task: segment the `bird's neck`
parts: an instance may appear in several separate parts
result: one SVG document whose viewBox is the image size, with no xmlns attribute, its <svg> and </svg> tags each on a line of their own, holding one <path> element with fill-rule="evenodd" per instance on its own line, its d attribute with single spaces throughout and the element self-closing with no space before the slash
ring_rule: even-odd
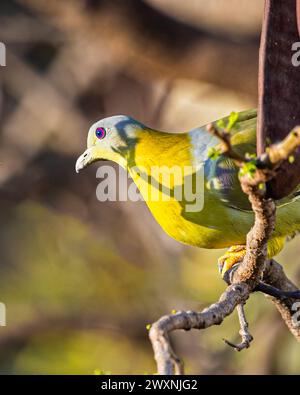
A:
<svg viewBox="0 0 300 395">
<path fill-rule="evenodd" d="M 170 134 L 148 130 L 143 132 L 138 137 L 135 146 L 130 155 L 130 159 L 127 162 L 127 167 L 130 174 L 143 197 L 152 212 L 156 210 L 158 204 L 152 201 L 152 192 L 155 191 L 154 196 L 158 193 L 160 202 L 163 199 L 161 189 L 163 186 L 171 191 L 175 184 L 182 185 L 184 174 L 188 166 L 192 168 L 192 155 L 190 147 L 189 136 L 186 134 Z"/>
<path fill-rule="evenodd" d="M 132 149 L 128 157 L 128 168 L 137 167 L 142 167 L 149 169 L 153 166 L 166 166 L 170 167 L 177 166 L 186 166 L 191 164 L 192 157 L 191 159 L 190 139 L 188 134 L 174 134 L 156 131 L 150 129 L 146 129 L 137 133 L 137 141 L 135 145 Z"/>
</svg>

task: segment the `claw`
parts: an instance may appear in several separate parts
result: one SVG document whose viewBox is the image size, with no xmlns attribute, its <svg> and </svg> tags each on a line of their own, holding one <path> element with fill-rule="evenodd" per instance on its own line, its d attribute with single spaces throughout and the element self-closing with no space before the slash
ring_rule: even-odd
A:
<svg viewBox="0 0 300 395">
<path fill-rule="evenodd" d="M 223 278 L 225 279 L 231 270 L 244 259 L 246 252 L 246 247 L 243 245 L 236 245 L 231 247 L 227 250 L 225 254 L 218 259 L 218 263 L 219 271 Z"/>
</svg>

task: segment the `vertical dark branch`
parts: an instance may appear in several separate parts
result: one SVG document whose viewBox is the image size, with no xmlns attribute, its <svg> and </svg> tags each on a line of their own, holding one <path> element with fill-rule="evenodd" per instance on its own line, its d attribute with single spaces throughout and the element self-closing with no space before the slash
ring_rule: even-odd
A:
<svg viewBox="0 0 300 395">
<path fill-rule="evenodd" d="M 292 63 L 292 56 L 296 53 L 294 44 L 300 41 L 299 33 L 300 19 L 300 0 L 266 0 L 260 54 L 259 87 L 259 102 L 258 135 L 257 143 L 259 156 L 265 151 L 268 140 L 273 143 L 283 140 L 294 127 L 300 124 L 300 66 Z M 286 196 L 300 183 L 300 153 L 297 153 L 294 164 L 286 163 L 281 167 L 276 178 L 268 183 L 269 196 L 276 199 Z M 289 177 L 285 176 L 288 171 Z"/>
<path fill-rule="evenodd" d="M 297 21 L 298 33 L 300 37 L 300 0 L 297 0 L 296 10 L 297 12 Z"/>
</svg>

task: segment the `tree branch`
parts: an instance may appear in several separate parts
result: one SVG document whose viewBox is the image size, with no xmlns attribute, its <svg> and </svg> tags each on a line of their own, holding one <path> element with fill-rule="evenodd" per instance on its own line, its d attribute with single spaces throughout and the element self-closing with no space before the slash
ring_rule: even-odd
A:
<svg viewBox="0 0 300 395">
<path fill-rule="evenodd" d="M 288 292 L 298 292 L 298 298 L 288 298 L 290 297 L 282 298 L 268 297 L 275 305 L 282 317 L 285 323 L 291 332 L 298 341 L 300 341 L 300 324 L 295 324 L 293 320 L 293 316 L 295 313 L 295 308 L 294 310 L 295 303 L 300 302 L 299 290 L 293 282 L 289 280 L 284 271 L 282 266 L 274 260 L 272 260 L 267 262 L 264 273 L 264 281 L 274 287 L 281 290 Z"/>
<path fill-rule="evenodd" d="M 222 323 L 225 318 L 233 312 L 237 305 L 245 303 L 248 298 L 250 293 L 249 285 L 245 284 L 240 284 L 230 285 L 221 296 L 218 302 L 199 313 L 193 311 L 181 312 L 171 315 L 164 316 L 152 325 L 149 332 L 149 336 L 153 347 L 156 363 L 157 361 L 158 374 L 168 375 L 175 374 L 183 374 L 183 367 L 182 363 L 178 357 L 176 357 L 169 340 L 169 333 L 175 330 L 183 330 L 188 331 L 192 329 L 204 329 L 214 325 L 218 325 Z"/>
<path fill-rule="evenodd" d="M 228 280 L 230 284 L 217 303 L 212 305 L 200 313 L 189 311 L 163 317 L 151 326 L 149 335 L 153 348 L 159 374 L 183 374 L 183 365 L 172 349 L 169 338 L 169 333 L 176 330 L 204 329 L 213 325 L 218 325 L 238 307 L 239 318 L 241 327 L 242 342 L 236 346 L 227 342 L 239 351 L 249 347 L 252 337 L 248 331 L 248 326 L 243 307 L 252 292 L 262 289 L 262 281 L 273 289 L 274 296 L 278 291 L 278 298 L 273 296 L 271 300 L 276 306 L 289 329 L 296 339 L 300 340 L 300 326 L 295 325 L 292 318 L 294 313 L 293 306 L 296 300 L 286 296 L 285 292 L 298 291 L 296 286 L 286 277 L 281 266 L 274 261 L 267 261 L 267 243 L 275 227 L 276 213 L 276 206 L 273 200 L 266 197 L 265 183 L 270 180 L 276 175 L 276 171 L 284 161 L 288 159 L 300 145 L 300 128 L 296 128 L 280 143 L 272 146 L 261 156 L 254 160 L 237 154 L 231 145 L 230 134 L 225 130 L 221 130 L 211 123 L 207 129 L 221 140 L 221 153 L 233 160 L 240 169 L 244 170 L 246 164 L 251 161 L 256 170 L 249 173 L 240 170 L 240 180 L 243 191 L 248 195 L 255 217 L 255 221 L 253 227 L 247 235 L 246 254 L 241 264 L 231 272 Z M 267 287 L 263 288 L 267 292 Z"/>
</svg>

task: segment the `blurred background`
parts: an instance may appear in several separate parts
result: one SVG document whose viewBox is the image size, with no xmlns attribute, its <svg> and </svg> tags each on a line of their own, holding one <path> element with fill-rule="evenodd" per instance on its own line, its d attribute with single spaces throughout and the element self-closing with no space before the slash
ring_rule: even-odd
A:
<svg viewBox="0 0 300 395">
<path fill-rule="evenodd" d="M 182 246 L 165 235 L 142 202 L 98 202 L 96 198 L 96 164 L 77 176 L 74 170 L 75 160 L 85 150 L 88 126 L 96 120 L 115 114 L 127 114 L 154 128 L 173 131 L 186 130 L 219 118 L 231 112 L 256 107 L 259 40 L 264 0 L 101 0 L 2 0 L 0 4 L 0 40 L 7 46 L 7 67 L 0 67 L 0 300 L 7 306 L 7 327 L 0 327 L 0 372 L 30 374 L 40 373 L 89 374 L 96 372 L 119 374 L 142 374 L 156 371 L 146 325 L 174 309 L 201 309 L 218 299 L 225 286 L 218 273 L 216 261 L 223 251 L 210 251 Z M 285 327 L 275 308 L 259 293 L 252 296 L 246 308 L 254 341 L 249 350 L 238 354 L 223 343 L 222 337 L 237 342 L 239 326 L 235 313 L 220 326 L 201 331 L 181 332 L 173 335 L 175 348 L 185 361 L 188 374 L 266 374 L 299 373 L 300 347 Z M 300 282 L 299 258 L 300 248 L 298 239 L 289 243 L 279 258 L 294 281 Z"/>
</svg>

